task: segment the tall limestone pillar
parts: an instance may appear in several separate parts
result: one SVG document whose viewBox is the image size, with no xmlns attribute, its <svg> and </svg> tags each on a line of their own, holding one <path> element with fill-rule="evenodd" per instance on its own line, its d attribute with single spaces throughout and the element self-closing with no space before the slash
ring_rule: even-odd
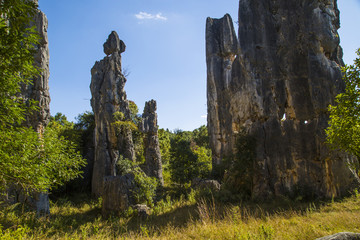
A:
<svg viewBox="0 0 360 240">
<path fill-rule="evenodd" d="M 144 111 L 142 116 L 143 120 L 142 131 L 145 135 L 144 140 L 144 146 L 146 170 L 146 174 L 151 177 L 155 177 L 163 187 L 164 184 L 162 172 L 162 165 L 160 149 L 158 135 L 157 114 L 156 113 L 157 107 L 155 99 L 145 103 Z"/>
<path fill-rule="evenodd" d="M 96 62 L 91 71 L 92 76 L 90 88 L 92 96 L 91 103 L 93 109 L 95 120 L 95 131 L 94 135 L 95 147 L 95 152 L 92 182 L 92 193 L 96 196 L 101 196 L 103 191 L 103 182 L 105 176 L 116 176 L 115 164 L 121 155 L 126 158 L 131 160 L 135 159 L 134 147 L 132 139 L 132 134 L 130 130 L 124 130 L 120 135 L 116 130 L 115 126 L 113 126 L 114 118 L 114 113 L 118 112 L 122 112 L 126 120 L 130 120 L 130 114 L 129 105 L 124 88 L 126 79 L 122 72 L 121 63 L 121 55 L 125 50 L 126 47 L 122 40 L 120 40 L 116 32 L 112 31 L 104 45 L 104 52 L 107 56 L 100 61 Z"/>
</svg>

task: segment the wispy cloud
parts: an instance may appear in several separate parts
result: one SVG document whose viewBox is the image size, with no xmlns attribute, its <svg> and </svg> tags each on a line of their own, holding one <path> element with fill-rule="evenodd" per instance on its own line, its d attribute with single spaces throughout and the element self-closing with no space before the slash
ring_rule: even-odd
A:
<svg viewBox="0 0 360 240">
<path fill-rule="evenodd" d="M 202 115 L 201 118 L 207 118 L 207 115 Z"/>
<path fill-rule="evenodd" d="M 137 14 L 135 14 L 135 17 L 140 20 L 159 20 L 166 21 L 167 19 L 167 17 L 163 16 L 162 13 L 154 14 L 156 15 L 145 12 L 142 12 L 142 11 Z"/>
</svg>

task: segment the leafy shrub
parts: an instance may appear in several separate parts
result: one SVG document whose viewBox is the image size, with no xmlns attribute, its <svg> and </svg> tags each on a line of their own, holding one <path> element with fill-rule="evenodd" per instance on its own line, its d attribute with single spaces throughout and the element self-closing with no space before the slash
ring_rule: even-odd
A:
<svg viewBox="0 0 360 240">
<path fill-rule="evenodd" d="M 239 194 L 243 197 L 248 197 L 251 195 L 252 183 L 252 178 L 254 171 L 254 163 L 256 155 L 256 139 L 248 134 L 243 130 L 238 133 L 236 140 L 236 152 L 233 156 L 228 158 L 224 160 L 224 175 L 223 180 L 224 184 L 224 188 L 230 190 L 231 193 L 235 194 Z"/>
<path fill-rule="evenodd" d="M 151 177 L 148 177 L 139 166 L 135 163 L 121 156 L 117 162 L 116 166 L 117 170 L 117 174 L 122 175 L 129 174 L 133 174 L 135 183 L 133 188 L 131 190 L 133 197 L 136 202 L 136 204 L 140 204 L 145 203 L 149 206 L 153 206 L 154 198 L 156 194 L 156 190 L 158 183 L 156 179 Z"/>
<path fill-rule="evenodd" d="M 209 176 L 211 171 L 211 150 L 203 146 L 199 146 L 194 140 L 191 132 L 178 132 L 174 138 L 171 142 L 171 147 L 170 152 L 171 158 L 169 164 L 169 168 L 171 173 L 171 177 L 172 181 L 176 182 L 182 185 L 190 182 L 195 178 L 205 178 Z"/>
</svg>

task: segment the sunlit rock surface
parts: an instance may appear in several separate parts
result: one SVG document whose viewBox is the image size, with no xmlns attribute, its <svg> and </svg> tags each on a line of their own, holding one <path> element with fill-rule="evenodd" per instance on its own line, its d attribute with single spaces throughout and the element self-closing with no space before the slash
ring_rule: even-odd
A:
<svg viewBox="0 0 360 240">
<path fill-rule="evenodd" d="M 157 113 L 156 114 L 157 107 L 156 100 L 152 100 L 145 103 L 144 111 L 142 116 L 143 120 L 142 127 L 142 132 L 145 134 L 144 139 L 144 150 L 146 169 L 146 174 L 151 177 L 155 177 L 159 182 L 162 186 L 164 184 L 162 170 L 162 165 L 160 149 L 158 136 Z"/>
<path fill-rule="evenodd" d="M 135 156 L 131 130 L 126 129 L 118 133 L 113 123 L 115 122 L 114 115 L 115 112 L 123 112 L 126 121 L 130 119 L 130 114 L 129 105 L 124 88 L 126 79 L 122 72 L 121 63 L 121 52 L 125 50 L 125 44 L 120 40 L 115 32 L 112 32 L 104 45 L 104 51 L 107 56 L 103 60 L 96 62 L 91 71 L 92 78 L 90 87 L 92 96 L 91 103 L 95 118 L 95 132 L 94 136 L 95 146 L 95 152 L 92 183 L 92 193 L 96 196 L 101 196 L 103 191 L 103 180 L 105 176 L 116 176 L 115 165 L 120 156 L 134 161 Z"/>
</svg>

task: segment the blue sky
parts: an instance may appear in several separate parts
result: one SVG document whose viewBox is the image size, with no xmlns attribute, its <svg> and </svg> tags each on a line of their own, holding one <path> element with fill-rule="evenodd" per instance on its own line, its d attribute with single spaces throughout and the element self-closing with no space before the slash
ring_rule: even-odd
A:
<svg viewBox="0 0 360 240">
<path fill-rule="evenodd" d="M 145 101 L 155 99 L 158 104 L 158 123 L 161 128 L 192 130 L 206 123 L 206 72 L 205 49 L 205 21 L 208 16 L 218 18 L 228 12 L 237 21 L 238 0 L 105 0 L 101 1 L 97 0 L 39 0 L 40 9 L 47 15 L 49 23 L 48 33 L 50 52 L 50 77 L 51 115 L 60 112 L 73 121 L 77 115 L 91 109 L 90 102 L 91 95 L 89 87 L 91 79 L 90 70 L 96 61 L 100 60 L 105 56 L 102 45 L 112 30 L 116 31 L 127 46 L 126 51 L 122 55 L 122 66 L 130 72 L 125 88 L 128 99 L 135 101 L 142 113 Z M 344 61 L 350 65 L 355 57 L 355 51 L 360 45 L 360 33 L 357 28 L 360 21 L 360 0 L 337 0 L 341 14 L 341 27 L 340 32 L 341 44 L 344 49 Z"/>
</svg>

